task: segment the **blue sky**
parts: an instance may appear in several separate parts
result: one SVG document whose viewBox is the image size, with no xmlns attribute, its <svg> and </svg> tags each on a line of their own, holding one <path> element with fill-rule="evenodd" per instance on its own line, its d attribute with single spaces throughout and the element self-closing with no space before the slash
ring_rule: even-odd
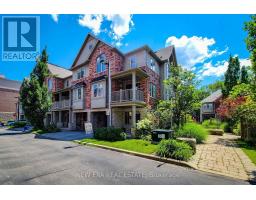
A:
<svg viewBox="0 0 256 200">
<path fill-rule="evenodd" d="M 230 54 L 239 56 L 242 65 L 250 65 L 249 56 L 244 40 L 246 36 L 246 32 L 242 30 L 244 22 L 250 19 L 250 15 L 59 15 L 55 16 L 47 15 L 40 15 L 40 43 L 41 49 L 47 46 L 49 57 L 49 61 L 69 69 L 82 44 L 87 33 L 91 32 L 95 34 L 100 38 L 118 47 L 121 51 L 126 52 L 143 45 L 148 44 L 153 50 L 157 50 L 171 44 L 175 45 L 179 64 L 186 68 L 193 70 L 201 81 L 202 86 L 211 83 L 218 79 L 221 79 L 227 67 L 227 60 Z M 17 80 L 21 81 L 24 77 L 28 76 L 35 64 L 34 62 L 4 62 L 0 60 L 0 74 L 9 79 Z M 1 25 L 0 37 L 2 38 L 2 27 Z"/>
</svg>

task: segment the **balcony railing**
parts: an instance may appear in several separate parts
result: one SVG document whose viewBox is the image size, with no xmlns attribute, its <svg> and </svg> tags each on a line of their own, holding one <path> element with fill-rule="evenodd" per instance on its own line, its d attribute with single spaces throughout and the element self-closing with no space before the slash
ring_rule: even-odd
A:
<svg viewBox="0 0 256 200">
<path fill-rule="evenodd" d="M 66 100 L 58 101 L 53 102 L 52 107 L 52 109 L 63 109 L 70 108 L 71 104 L 69 99 Z"/>
<path fill-rule="evenodd" d="M 111 100 L 112 98 L 112 103 L 122 102 L 133 101 L 133 90 L 131 89 L 127 89 L 125 90 L 113 91 L 112 93 Z M 143 103 L 144 99 L 144 95 L 143 91 L 139 90 L 136 90 L 135 101 L 142 101 Z"/>
</svg>

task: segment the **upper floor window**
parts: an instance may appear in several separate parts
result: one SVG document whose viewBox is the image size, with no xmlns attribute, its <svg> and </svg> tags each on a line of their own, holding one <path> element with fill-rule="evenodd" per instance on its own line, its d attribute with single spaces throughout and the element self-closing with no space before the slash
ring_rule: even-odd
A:
<svg viewBox="0 0 256 200">
<path fill-rule="evenodd" d="M 77 88 L 73 90 L 73 100 L 75 101 L 83 99 L 82 98 L 82 88 Z"/>
<path fill-rule="evenodd" d="M 156 65 L 155 60 L 151 58 L 150 61 L 150 68 L 154 71 L 156 72 Z"/>
<path fill-rule="evenodd" d="M 51 90 L 53 89 L 53 86 L 52 79 L 48 79 L 48 89 Z"/>
<path fill-rule="evenodd" d="M 203 110 L 205 111 L 212 112 L 213 110 L 213 104 L 212 103 L 208 103 L 203 105 Z"/>
<path fill-rule="evenodd" d="M 88 49 L 91 50 L 92 50 L 93 46 L 93 44 L 91 43 L 88 44 Z"/>
<path fill-rule="evenodd" d="M 64 88 L 68 88 L 69 86 L 69 80 L 65 80 L 64 83 Z"/>
<path fill-rule="evenodd" d="M 166 79 L 170 77 L 170 67 L 169 63 L 165 63 L 164 67 L 165 65 L 165 77 Z"/>
<path fill-rule="evenodd" d="M 156 89 L 156 85 L 152 83 L 150 83 L 150 96 L 156 98 L 157 95 L 155 94 L 157 94 Z"/>
<path fill-rule="evenodd" d="M 83 67 L 81 68 L 77 71 L 77 79 L 80 79 L 84 77 L 85 75 L 85 68 Z"/>
<path fill-rule="evenodd" d="M 130 59 L 130 68 L 136 68 L 137 66 L 136 57 L 134 56 L 133 55 Z"/>
<path fill-rule="evenodd" d="M 101 54 L 98 58 L 97 56 L 96 72 L 98 73 L 102 72 L 106 70 L 106 63 L 105 65 L 106 58 L 105 54 Z"/>
<path fill-rule="evenodd" d="M 101 83 L 96 83 L 92 85 L 93 89 L 93 97 L 103 97 L 104 96 L 103 91 L 104 93 L 103 88 L 103 84 Z"/>
</svg>

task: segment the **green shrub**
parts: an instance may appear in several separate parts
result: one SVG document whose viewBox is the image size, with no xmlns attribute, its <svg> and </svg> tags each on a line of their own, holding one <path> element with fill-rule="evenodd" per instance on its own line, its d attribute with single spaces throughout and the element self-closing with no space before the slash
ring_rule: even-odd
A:
<svg viewBox="0 0 256 200">
<path fill-rule="evenodd" d="M 46 126 L 44 130 L 44 132 L 55 133 L 53 132 L 58 132 L 61 130 L 58 128 L 57 127 L 55 124 L 51 124 L 51 125 Z"/>
<path fill-rule="evenodd" d="M 208 131 L 201 125 L 194 123 L 186 123 L 183 127 L 178 130 L 175 135 L 177 137 L 182 137 L 195 138 L 197 142 L 197 143 L 201 143 L 206 140 L 206 139 L 208 135 Z"/>
<path fill-rule="evenodd" d="M 213 118 L 206 120 L 203 121 L 202 126 L 206 128 L 213 129 L 219 129 L 221 126 L 221 121 L 217 119 Z"/>
<path fill-rule="evenodd" d="M 239 122 L 235 124 L 232 131 L 235 135 L 241 135 L 241 126 Z"/>
<path fill-rule="evenodd" d="M 225 132 L 230 132 L 230 127 L 228 123 L 226 122 L 222 122 L 220 128 Z"/>
<path fill-rule="evenodd" d="M 136 124 L 136 138 L 142 138 L 146 136 L 147 135 L 151 134 L 151 132 L 153 129 L 153 123 L 149 118 L 145 118 L 141 120 Z"/>
<path fill-rule="evenodd" d="M 105 127 L 101 128 L 98 128 L 95 130 L 94 137 L 96 139 L 110 141 L 121 141 L 126 139 L 126 135 L 121 128 Z"/>
<path fill-rule="evenodd" d="M 15 123 L 11 126 L 14 128 L 21 128 L 25 126 L 26 126 L 27 122 L 25 121 L 18 121 L 14 122 Z"/>
<path fill-rule="evenodd" d="M 187 161 L 193 155 L 193 151 L 191 147 L 186 143 L 181 141 L 179 141 L 172 139 L 168 139 L 170 140 L 161 140 L 161 141 L 158 146 L 156 154 L 162 157 L 164 157 L 171 158 L 179 160 L 183 160 Z"/>
</svg>

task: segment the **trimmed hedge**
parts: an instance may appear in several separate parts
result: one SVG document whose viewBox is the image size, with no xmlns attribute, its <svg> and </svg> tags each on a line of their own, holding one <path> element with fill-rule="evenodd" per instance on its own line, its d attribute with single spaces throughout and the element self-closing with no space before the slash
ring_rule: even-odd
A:
<svg viewBox="0 0 256 200">
<path fill-rule="evenodd" d="M 15 123 L 11 126 L 14 128 L 21 128 L 25 126 L 26 126 L 27 122 L 25 121 L 18 121 L 14 122 Z"/>
<path fill-rule="evenodd" d="M 121 128 L 105 127 L 101 128 L 98 128 L 95 130 L 94 137 L 96 139 L 110 141 L 121 141 L 126 139 L 126 135 Z"/>
<path fill-rule="evenodd" d="M 193 154 L 193 151 L 189 144 L 185 143 L 186 142 L 178 141 L 173 139 L 169 139 L 167 140 L 161 140 L 158 146 L 157 152 L 156 152 L 158 156 L 164 157 L 171 158 L 178 160 L 182 160 L 186 161 L 190 159 L 188 158 L 191 158 Z"/>
<path fill-rule="evenodd" d="M 207 129 L 205 129 L 202 125 L 195 123 L 186 123 L 183 127 L 178 130 L 175 135 L 177 136 L 175 137 L 180 137 L 195 138 L 197 143 L 201 143 L 207 139 L 208 133 Z"/>
</svg>

